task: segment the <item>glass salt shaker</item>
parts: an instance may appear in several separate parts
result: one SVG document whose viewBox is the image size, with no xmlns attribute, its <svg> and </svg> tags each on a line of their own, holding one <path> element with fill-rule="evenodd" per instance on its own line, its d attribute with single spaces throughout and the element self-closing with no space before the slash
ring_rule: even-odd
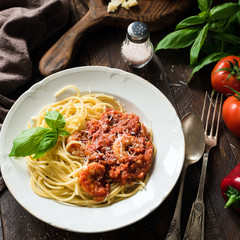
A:
<svg viewBox="0 0 240 240">
<path fill-rule="evenodd" d="M 121 54 L 123 59 L 126 63 L 132 67 L 139 68 L 141 68 L 145 66 L 152 58 L 154 53 L 153 46 L 150 40 L 150 33 L 148 27 L 145 23 L 141 22 L 133 22 L 128 26 L 127 30 L 126 39 L 123 41 L 121 49 Z"/>
</svg>

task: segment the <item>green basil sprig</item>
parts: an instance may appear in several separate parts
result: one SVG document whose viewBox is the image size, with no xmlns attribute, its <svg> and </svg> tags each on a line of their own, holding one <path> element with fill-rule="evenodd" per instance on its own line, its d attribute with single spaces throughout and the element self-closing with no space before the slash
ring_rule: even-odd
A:
<svg viewBox="0 0 240 240">
<path fill-rule="evenodd" d="M 62 114 L 56 111 L 50 111 L 46 113 L 44 118 L 47 124 L 51 128 L 39 127 L 35 127 L 22 131 L 14 140 L 12 149 L 9 155 L 11 157 L 15 156 L 16 157 L 22 157 L 29 156 L 35 154 L 33 158 L 38 158 L 43 156 L 47 152 L 54 147 L 57 142 L 59 136 L 67 136 L 71 134 L 64 129 L 66 122 Z"/>
<path fill-rule="evenodd" d="M 198 7 L 201 12 L 197 15 L 188 17 L 177 24 L 175 31 L 174 31 L 163 38 L 158 44 L 155 50 L 156 51 L 163 49 L 177 49 L 189 47 L 191 46 L 190 53 L 190 65 L 193 69 L 190 79 L 191 79 L 193 75 L 205 66 L 222 58 L 228 55 L 240 55 L 240 39 L 239 35 L 240 13 L 240 0 L 238 2 L 229 2 L 215 6 L 211 9 L 212 0 L 198 0 Z M 199 60 L 200 55 L 202 59 Z"/>
</svg>

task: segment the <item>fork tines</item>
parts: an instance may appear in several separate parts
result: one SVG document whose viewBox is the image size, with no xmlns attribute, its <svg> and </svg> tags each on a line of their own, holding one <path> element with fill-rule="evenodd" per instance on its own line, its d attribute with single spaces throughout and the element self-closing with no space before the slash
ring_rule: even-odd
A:
<svg viewBox="0 0 240 240">
<path fill-rule="evenodd" d="M 223 95 L 221 94 L 219 103 L 219 93 L 216 94 L 216 97 L 214 101 L 214 93 L 211 94 L 211 97 L 209 96 L 207 92 L 206 91 L 205 96 L 204 102 L 203 104 L 201 120 L 205 126 L 205 134 L 206 136 L 209 132 L 209 136 L 212 137 L 217 138 L 218 134 L 219 124 L 220 120 L 221 110 Z M 206 119 L 204 124 L 204 118 L 205 114 L 207 114 Z M 209 123 L 209 119 L 212 119 L 211 126 Z M 209 105 L 207 109 L 207 106 L 207 100 L 209 101 Z M 217 120 L 216 124 L 214 124 L 215 119 L 215 117 Z M 207 110 L 207 113 L 204 112 Z M 212 109 L 213 107 L 213 111 L 212 113 Z M 216 116 L 217 114 L 217 118 L 216 118 Z M 218 112 L 217 110 L 218 108 Z"/>
</svg>

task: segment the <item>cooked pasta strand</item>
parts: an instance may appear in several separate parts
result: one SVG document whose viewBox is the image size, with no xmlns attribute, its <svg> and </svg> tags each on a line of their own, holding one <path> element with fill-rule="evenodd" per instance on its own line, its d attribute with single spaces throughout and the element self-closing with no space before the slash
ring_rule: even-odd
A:
<svg viewBox="0 0 240 240">
<path fill-rule="evenodd" d="M 131 184 L 121 185 L 115 182 L 110 182 L 110 192 L 106 198 L 100 202 L 95 201 L 94 199 L 81 188 L 78 179 L 79 173 L 89 160 L 84 156 L 73 156 L 68 151 L 70 144 L 76 143 L 82 145 L 84 148 L 84 143 L 80 142 L 73 142 L 66 145 L 66 140 L 60 136 L 58 141 L 54 148 L 42 157 L 38 159 L 34 159 L 31 156 L 27 157 L 27 163 L 31 178 L 30 183 L 34 192 L 43 197 L 54 199 L 61 202 L 82 206 L 95 207 L 103 207 L 131 196 L 143 189 L 148 179 L 148 174 L 143 181 L 140 181 L 135 184 Z M 106 109 L 111 108 L 121 112 L 124 112 L 122 105 L 112 97 L 104 94 L 89 94 L 81 96 L 80 92 L 76 86 L 69 85 L 63 88 L 54 95 L 58 97 L 66 91 L 70 89 L 75 91 L 77 95 L 68 97 L 55 103 L 49 104 L 41 109 L 39 115 L 32 118 L 34 123 L 32 127 L 48 127 L 44 119 L 45 112 L 54 110 L 59 111 L 64 117 L 66 121 L 65 129 L 72 134 L 76 131 L 84 130 L 86 127 L 87 121 L 95 119 L 96 120 L 100 119 L 102 114 Z"/>
</svg>

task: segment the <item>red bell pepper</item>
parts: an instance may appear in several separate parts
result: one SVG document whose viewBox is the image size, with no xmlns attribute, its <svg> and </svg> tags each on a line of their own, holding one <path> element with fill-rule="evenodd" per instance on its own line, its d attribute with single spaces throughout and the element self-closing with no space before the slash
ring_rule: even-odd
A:
<svg viewBox="0 0 240 240">
<path fill-rule="evenodd" d="M 236 211 L 240 213 L 240 163 L 222 180 L 221 185 L 221 192 L 223 197 L 226 202 L 225 208 L 227 208 L 230 206 L 232 206 Z"/>
</svg>

